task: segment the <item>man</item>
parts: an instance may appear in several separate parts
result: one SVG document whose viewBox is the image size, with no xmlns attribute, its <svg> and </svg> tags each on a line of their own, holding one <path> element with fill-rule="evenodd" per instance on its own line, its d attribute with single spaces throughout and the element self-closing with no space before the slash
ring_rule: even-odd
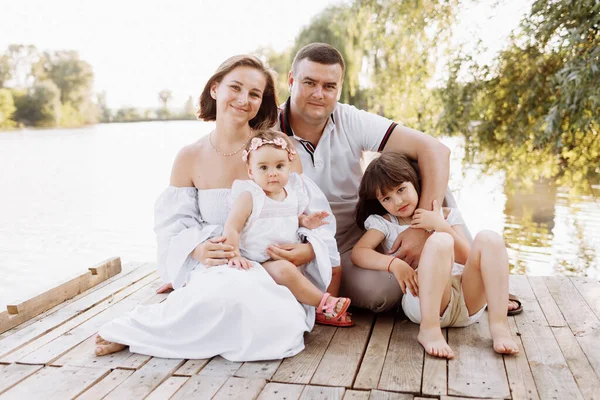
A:
<svg viewBox="0 0 600 400">
<path fill-rule="evenodd" d="M 351 298 L 353 305 L 379 312 L 392 309 L 398 305 L 402 294 L 396 279 L 390 279 L 387 272 L 363 269 L 355 266 L 350 260 L 351 249 L 363 233 L 355 226 L 354 211 L 358 198 L 358 189 L 362 175 L 360 162 L 363 151 L 393 151 L 401 153 L 418 162 L 422 180 L 422 190 L 419 207 L 431 210 L 434 198 L 441 204 L 448 184 L 450 150 L 436 139 L 420 132 L 400 125 L 386 118 L 338 102 L 341 94 L 345 67 L 343 58 L 337 49 L 325 43 L 313 43 L 304 47 L 296 55 L 287 79 L 291 96 L 281 108 L 279 118 L 279 129 L 294 139 L 303 168 L 303 172 L 315 182 L 325 194 L 336 218 L 337 228 L 336 238 L 341 258 L 341 267 L 334 268 L 332 283 L 328 291 L 336 296 L 340 286 L 343 295 Z M 394 246 L 401 249 L 397 256 L 416 268 L 428 234 L 424 230 L 408 229 L 399 236 Z M 272 257 L 286 258 L 298 265 L 313 258 L 309 243 L 269 249 Z"/>
</svg>

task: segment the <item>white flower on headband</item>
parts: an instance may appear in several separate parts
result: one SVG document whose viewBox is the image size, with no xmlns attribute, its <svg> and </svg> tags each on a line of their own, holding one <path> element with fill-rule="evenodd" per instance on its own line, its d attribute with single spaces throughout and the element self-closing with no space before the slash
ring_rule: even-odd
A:
<svg viewBox="0 0 600 400">
<path fill-rule="evenodd" d="M 250 143 L 249 149 L 243 151 L 242 156 L 242 161 L 247 162 L 250 152 L 254 151 L 262 146 L 267 144 L 271 144 L 276 146 L 288 152 L 288 158 L 291 162 L 295 157 L 293 157 L 297 154 L 295 150 L 291 148 L 289 148 L 287 142 L 283 138 L 279 137 L 272 140 L 264 140 L 260 138 L 254 137 Z"/>
</svg>

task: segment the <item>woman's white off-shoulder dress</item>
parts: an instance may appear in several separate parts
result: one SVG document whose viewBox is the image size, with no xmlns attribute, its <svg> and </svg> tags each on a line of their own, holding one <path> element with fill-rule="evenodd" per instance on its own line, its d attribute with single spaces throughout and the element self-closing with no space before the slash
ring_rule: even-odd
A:
<svg viewBox="0 0 600 400">
<path fill-rule="evenodd" d="M 245 361 L 277 359 L 293 356 L 304 348 L 303 333 L 312 329 L 314 322 L 314 308 L 300 305 L 287 288 L 276 284 L 258 262 L 248 271 L 231 268 L 226 265 L 208 268 L 191 258 L 190 253 L 200 243 L 211 237 L 220 235 L 227 215 L 226 202 L 230 189 L 198 190 L 194 188 L 168 187 L 158 200 L 156 206 L 156 231 L 158 242 L 158 261 L 159 273 L 165 282 L 172 282 L 176 289 L 160 304 L 139 307 L 133 311 L 106 324 L 98 333 L 106 340 L 130 346 L 132 352 L 167 358 L 208 358 L 219 354 L 230 361 Z M 306 267 L 313 272 L 313 281 L 322 289 L 326 288 L 331 277 L 331 262 L 340 261 L 334 245 L 335 222 L 333 226 L 307 233 L 318 258 Z M 316 193 L 310 204 L 322 210 L 327 202 L 322 194 Z M 329 275 L 321 273 L 324 263 L 328 265 Z M 318 188 L 311 182 L 309 186 L 318 192 Z M 321 269 L 318 264 L 321 259 Z"/>
</svg>

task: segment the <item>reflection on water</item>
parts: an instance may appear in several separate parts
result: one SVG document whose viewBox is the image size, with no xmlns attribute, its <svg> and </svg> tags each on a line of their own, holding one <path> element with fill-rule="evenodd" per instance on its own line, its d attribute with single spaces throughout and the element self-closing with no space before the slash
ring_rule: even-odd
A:
<svg viewBox="0 0 600 400">
<path fill-rule="evenodd" d="M 152 229 L 154 200 L 167 185 L 171 166 L 178 149 L 209 132 L 213 125 L 194 121 L 125 124 L 100 125 L 83 129 L 0 132 L 0 311 L 8 301 L 25 298 L 55 285 L 101 260 L 118 254 L 125 261 L 151 261 L 155 259 L 155 241 Z M 482 174 L 481 166 L 463 163 L 464 148 L 460 139 L 448 138 L 443 140 L 453 151 L 450 183 L 467 224 L 473 234 L 485 228 L 503 233 L 509 250 L 512 272 L 538 275 L 569 274 L 599 276 L 600 220 L 600 186 L 596 186 L 594 196 L 576 196 L 569 193 L 569 188 L 553 186 L 549 181 L 533 184 L 532 192 L 507 190 L 502 173 Z"/>
</svg>

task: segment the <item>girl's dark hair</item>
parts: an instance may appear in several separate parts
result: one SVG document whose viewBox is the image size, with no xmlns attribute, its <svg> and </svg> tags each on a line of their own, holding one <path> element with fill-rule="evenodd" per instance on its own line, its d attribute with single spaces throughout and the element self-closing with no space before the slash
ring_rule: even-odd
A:
<svg viewBox="0 0 600 400">
<path fill-rule="evenodd" d="M 364 229 L 364 223 L 371 214 L 385 215 L 387 212 L 376 197 L 379 195 L 385 193 L 399 186 L 404 182 L 408 182 L 412 183 L 420 197 L 420 185 L 417 173 L 406 156 L 396 152 L 385 152 L 371 162 L 365 171 L 359 189 L 359 199 L 356 208 L 356 223 L 362 229 Z"/>
<path fill-rule="evenodd" d="M 253 68 L 261 72 L 266 77 L 266 86 L 263 95 L 262 102 L 257 114 L 249 123 L 250 127 L 254 129 L 265 129 L 274 126 L 277 121 L 278 105 L 277 95 L 272 71 L 265 66 L 260 59 L 252 55 L 238 55 L 229 58 L 222 63 L 208 81 L 205 86 L 199 98 L 199 108 L 196 114 L 198 118 L 205 121 L 216 121 L 216 100 L 211 97 L 210 90 L 214 83 L 220 83 L 225 76 L 238 67 L 244 66 Z"/>
</svg>

